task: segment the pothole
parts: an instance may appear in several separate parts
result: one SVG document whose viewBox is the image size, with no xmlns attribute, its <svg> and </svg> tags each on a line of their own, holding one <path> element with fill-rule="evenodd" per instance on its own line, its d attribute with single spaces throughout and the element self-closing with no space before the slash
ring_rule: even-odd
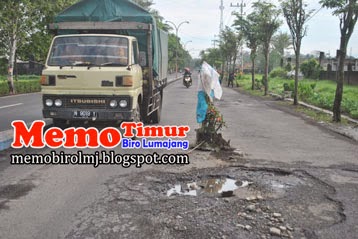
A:
<svg viewBox="0 0 358 239">
<path fill-rule="evenodd" d="M 182 174 L 159 172 L 148 172 L 115 178 L 107 182 L 108 194 L 96 203 L 80 213 L 75 226 L 66 238 L 95 237 L 99 235 L 110 238 L 248 238 L 269 238 L 273 235 L 291 238 L 302 238 L 309 232 L 314 236 L 316 230 L 333 225 L 342 221 L 343 209 L 339 202 L 333 201 L 334 189 L 304 172 L 289 172 L 278 169 L 254 169 L 230 167 L 228 168 L 195 170 Z M 105 231 L 101 225 L 105 225 Z"/>
</svg>

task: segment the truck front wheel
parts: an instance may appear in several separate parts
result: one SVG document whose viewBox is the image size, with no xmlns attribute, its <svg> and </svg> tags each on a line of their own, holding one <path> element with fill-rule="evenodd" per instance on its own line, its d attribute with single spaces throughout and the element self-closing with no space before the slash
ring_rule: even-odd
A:
<svg viewBox="0 0 358 239">
<path fill-rule="evenodd" d="M 133 121 L 136 122 L 140 122 L 141 120 L 141 115 L 139 102 L 137 102 L 137 105 L 135 110 L 134 113 Z"/>
</svg>

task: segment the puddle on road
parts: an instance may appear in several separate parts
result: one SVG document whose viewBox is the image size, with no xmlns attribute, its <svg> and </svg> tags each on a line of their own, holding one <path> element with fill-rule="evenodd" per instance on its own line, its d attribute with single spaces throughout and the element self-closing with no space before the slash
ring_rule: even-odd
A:
<svg viewBox="0 0 358 239">
<path fill-rule="evenodd" d="M 0 186 L 0 210 L 4 209 L 8 209 L 10 208 L 6 205 L 10 200 L 14 199 L 17 199 L 26 195 L 36 186 L 28 183 L 24 184 L 19 183 L 21 184 L 16 184 Z"/>
<path fill-rule="evenodd" d="M 1 198 L 6 199 L 16 199 L 20 197 L 24 196 L 35 187 L 33 184 L 12 184 L 14 185 L 10 185 L 0 186 L 0 200 Z"/>
<path fill-rule="evenodd" d="M 176 185 L 175 184 L 174 188 L 169 189 L 167 192 L 167 196 L 176 195 L 174 194 L 183 195 L 197 196 L 197 191 L 195 190 L 190 190 L 182 192 L 182 191 L 181 187 L 182 188 L 180 184 Z"/>
<path fill-rule="evenodd" d="M 254 198 L 258 196 L 265 196 L 265 198 L 282 198 L 290 191 L 295 190 L 295 188 L 303 186 L 304 187 L 311 186 L 299 176 L 288 174 L 280 174 L 272 172 L 248 172 L 240 176 L 241 178 L 245 178 L 245 180 L 240 180 L 225 176 L 211 177 L 189 183 L 184 181 L 175 183 L 174 187 L 166 191 L 167 196 L 181 195 L 198 196 L 202 195 L 210 196 L 229 197 L 234 196 L 241 199 Z"/>
<path fill-rule="evenodd" d="M 220 194 L 225 197 L 233 196 L 235 190 L 237 190 L 240 188 L 247 187 L 251 182 L 246 181 L 242 181 L 229 178 L 208 178 L 210 179 L 199 180 L 201 181 L 189 183 L 182 187 L 182 184 L 177 184 L 172 188 L 167 191 L 167 196 L 178 195 L 183 195 L 196 196 L 199 194 L 209 194 L 213 195 Z"/>
</svg>

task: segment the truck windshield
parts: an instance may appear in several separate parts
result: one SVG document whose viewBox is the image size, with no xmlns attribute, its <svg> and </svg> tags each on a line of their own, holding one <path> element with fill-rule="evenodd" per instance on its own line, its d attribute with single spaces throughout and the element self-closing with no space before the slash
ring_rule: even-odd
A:
<svg viewBox="0 0 358 239">
<path fill-rule="evenodd" d="M 47 64 L 51 66 L 72 66 L 76 65 L 97 66 L 106 66 L 115 65 L 124 66 L 128 65 L 128 39 L 121 37 L 99 36 L 70 36 L 66 37 L 55 38 Z"/>
</svg>

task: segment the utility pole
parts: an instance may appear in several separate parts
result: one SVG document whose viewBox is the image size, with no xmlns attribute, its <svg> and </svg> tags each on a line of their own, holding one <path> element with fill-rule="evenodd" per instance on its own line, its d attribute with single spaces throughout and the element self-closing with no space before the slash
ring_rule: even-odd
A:
<svg viewBox="0 0 358 239">
<path fill-rule="evenodd" d="M 221 4 L 219 8 L 221 12 L 220 18 L 219 35 L 221 35 L 221 31 L 222 33 L 224 27 L 223 18 L 223 13 L 224 9 L 223 0 L 221 0 Z"/>
<path fill-rule="evenodd" d="M 246 7 L 246 4 L 242 2 L 244 1 L 242 0 L 240 5 L 239 3 L 238 5 L 238 3 L 235 5 L 234 6 L 231 2 L 230 6 L 233 7 L 237 7 L 235 8 L 239 7 L 240 9 L 240 13 L 239 13 L 241 17 L 246 14 L 243 12 L 243 8 Z M 243 73 L 243 45 L 241 41 L 240 51 L 241 57 L 241 70 Z"/>
<path fill-rule="evenodd" d="M 215 39 L 217 36 L 218 35 L 214 35 L 214 40 L 212 40 L 214 47 L 215 49 L 216 47 L 216 43 L 221 42 L 219 40 Z"/>
</svg>

